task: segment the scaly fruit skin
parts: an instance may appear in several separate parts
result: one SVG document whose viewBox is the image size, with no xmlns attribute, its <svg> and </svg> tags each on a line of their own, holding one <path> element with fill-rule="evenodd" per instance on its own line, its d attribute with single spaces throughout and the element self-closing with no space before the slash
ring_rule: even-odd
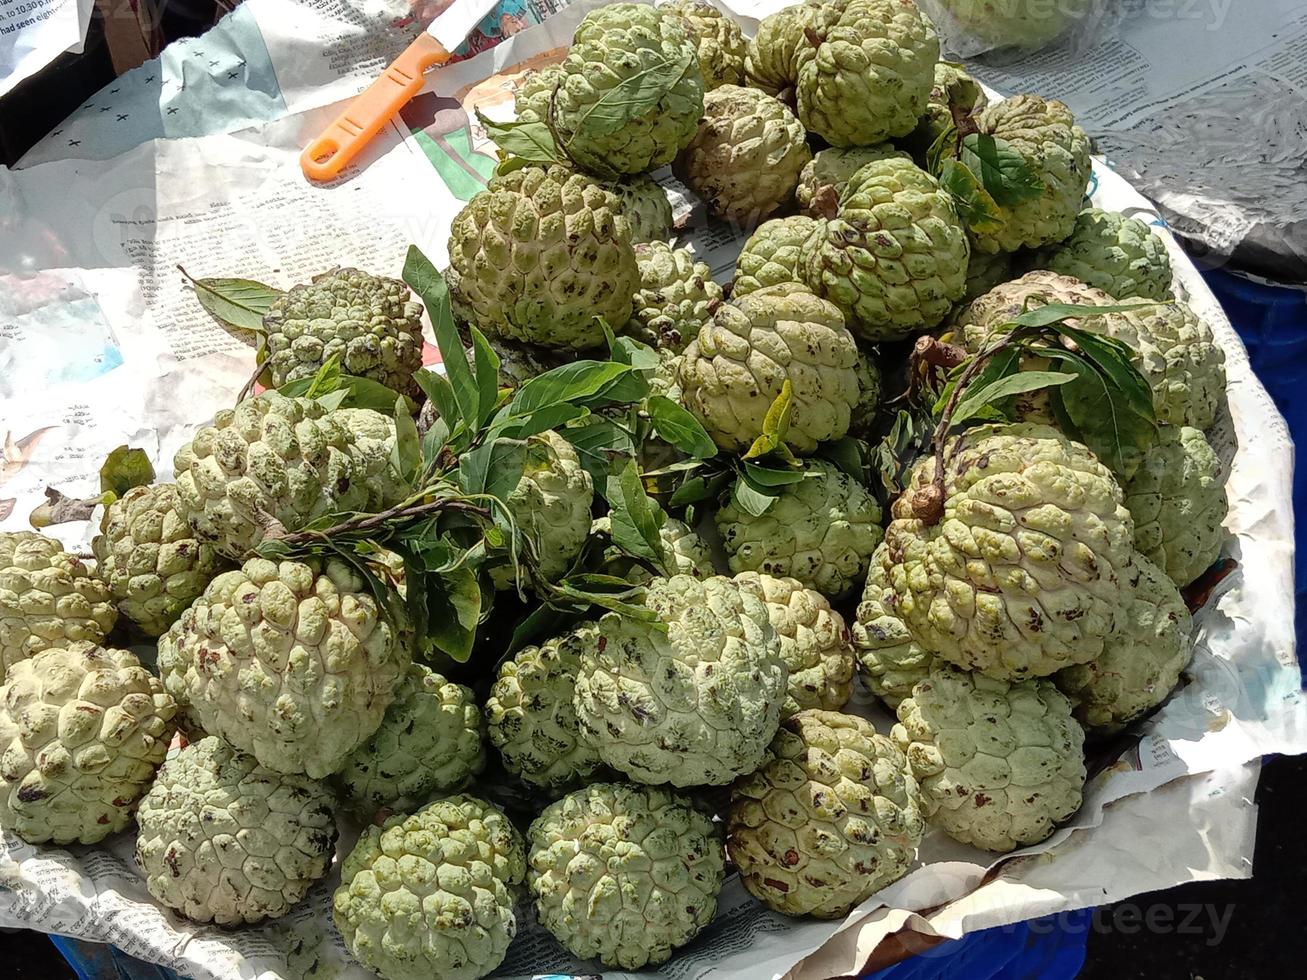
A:
<svg viewBox="0 0 1307 980">
<path fill-rule="evenodd" d="M 563 78 L 555 96 L 552 127 L 561 149 L 581 168 L 605 178 L 645 173 L 670 162 L 693 136 L 704 105 L 704 82 L 693 40 L 688 36 L 682 19 L 641 4 L 613 3 L 587 14 L 576 30 L 569 53 L 562 64 Z M 684 66 L 654 107 L 618 126 L 594 124 L 603 112 L 596 109 L 613 101 L 615 88 L 657 66 Z"/>
<path fill-rule="evenodd" d="M 484 721 L 471 688 L 456 684 L 416 663 L 410 666 L 375 734 L 351 753 L 335 780 L 358 811 L 369 816 L 384 808 L 401 812 L 411 811 L 438 794 L 460 791 L 485 768 Z"/>
<path fill-rule="evenodd" d="M 514 92 L 515 115 L 518 122 L 548 122 L 550 114 L 550 104 L 558 87 L 564 76 L 561 64 L 552 64 L 539 69 L 532 69 L 525 72 L 519 80 Z"/>
<path fill-rule="evenodd" d="M 687 347 L 678 370 L 684 405 L 697 417 L 717 445 L 728 451 L 743 452 L 762 434 L 766 414 L 788 379 L 792 388 L 792 413 L 784 442 L 798 454 L 812 453 L 821 442 L 842 438 L 848 431 L 850 414 L 858 400 L 857 347 L 837 308 L 798 284 L 785 284 L 760 290 L 718 307 L 711 321 Z"/>
<path fill-rule="evenodd" d="M 1133 524 L 1116 479 L 1086 447 L 1041 424 L 980 426 L 950 440 L 945 468 L 943 516 L 931 526 L 915 516 L 911 502 L 915 491 L 933 484 L 935 458 L 919 461 L 894 509 L 880 560 L 896 598 L 896 610 L 918 643 L 953 664 L 1007 680 L 1049 675 L 1063 667 L 1095 659 L 1121 625 L 1121 610 L 1129 592 L 1123 575 L 1133 555 Z"/>
<path fill-rule="evenodd" d="M 883 542 L 872 559 L 866 583 L 851 631 L 859 671 L 869 691 L 887 704 L 892 711 L 911 694 L 913 686 L 925 677 L 937 659 L 913 639 L 911 633 L 896 612 L 896 595 L 887 580 Z"/>
<path fill-rule="evenodd" d="M 176 704 L 157 679 L 129 652 L 76 641 L 53 647 L 12 665 L 0 689 L 0 827 L 30 843 L 93 844 L 128 827 L 137 800 L 145 793 L 165 755 L 175 727 Z"/>
<path fill-rule="evenodd" d="M 263 540 L 269 517 L 289 531 L 299 530 L 314 519 L 332 513 L 379 510 L 395 501 L 396 481 L 390 470 L 388 448 L 374 438 L 376 431 L 388 426 L 393 438 L 393 423 L 369 410 L 328 411 L 314 400 L 285 397 L 272 390 L 221 412 L 177 453 L 174 463 L 177 506 L 199 539 L 209 542 L 219 554 L 240 561 Z"/>
<path fill-rule="evenodd" d="M 1071 699 L 1075 714 L 1082 724 L 1096 733 L 1110 734 L 1163 702 L 1176 685 L 1192 654 L 1192 619 L 1182 596 L 1170 578 L 1149 559 L 1137 554 L 1128 573 L 1131 583 L 1125 613 L 1125 624 L 1119 636 L 1108 643 L 1102 655 L 1090 663 L 1063 669 L 1055 677 L 1058 688 Z"/>
<path fill-rule="evenodd" d="M 422 304 L 414 300 L 408 286 L 400 280 L 376 276 L 356 269 L 344 268 L 325 273 L 278 296 L 263 319 L 268 366 L 277 389 L 290 381 L 314 377 L 327 360 L 337 356 L 342 373 L 372 379 L 412 398 L 421 392 L 412 375 L 422 364 Z"/>
<path fill-rule="evenodd" d="M 697 54 L 706 90 L 712 90 L 727 84 L 740 85 L 744 79 L 744 64 L 747 47 L 740 28 L 735 21 L 703 0 L 673 0 L 657 9 L 681 17 L 689 35 L 696 45 Z"/>
<path fill-rule="evenodd" d="M 974 246 L 983 252 L 1012 251 L 1022 247 L 1036 248 L 1065 240 L 1074 229 L 1091 173 L 1090 142 L 1083 129 L 1075 124 L 1073 115 L 1063 103 L 1028 95 L 1017 95 L 991 106 L 977 120 L 982 133 L 1005 141 L 1011 149 L 1021 156 L 1038 177 L 1043 189 L 1039 195 L 999 209 L 1004 224 L 995 232 L 979 232 L 974 235 Z"/>
<path fill-rule="evenodd" d="M 582 650 L 574 703 L 581 730 L 607 765 L 640 782 L 678 786 L 723 785 L 758 766 L 777 727 L 786 694 L 786 668 L 764 603 L 722 576 L 701 580 L 681 575 L 655 580 L 648 586 L 643 605 L 657 617 L 650 623 L 608 613 L 599 622 L 599 642 Z"/>
<path fill-rule="evenodd" d="M 1207 431 L 1215 422 L 1226 399 L 1225 356 L 1210 327 L 1187 303 L 1177 301 L 1165 304 L 1148 303 L 1112 319 L 1112 334 L 1139 352 L 1136 364 L 1152 386 L 1157 421 L 1178 425 L 1185 425 Z"/>
<path fill-rule="evenodd" d="M 211 546 L 197 539 L 186 520 L 178 513 L 176 489 L 173 484 L 134 487 L 106 508 L 91 547 L 97 559 L 96 574 L 109 588 L 122 614 L 148 636 L 159 636 L 173 623 L 223 566 Z"/>
<path fill-rule="evenodd" d="M 633 244 L 657 241 L 666 241 L 674 235 L 674 216 L 671 202 L 662 187 L 646 175 L 637 175 L 624 180 L 608 182 L 602 185 L 618 198 L 618 211 L 627 221 L 630 239 Z"/>
<path fill-rule="evenodd" d="M 598 783 L 577 791 L 547 807 L 529 829 L 529 885 L 542 924 L 576 957 L 586 960 L 596 958 L 606 966 L 631 971 L 661 964 L 712 921 L 725 872 L 721 835 L 711 819 L 687 800 L 664 789 L 621 783 Z"/>
<path fill-rule="evenodd" d="M 790 283 L 803 283 L 799 268 L 802 244 L 819 231 L 821 223 L 802 214 L 768 220 L 759 226 L 745 244 L 737 260 L 736 273 L 731 295 L 735 301 L 762 288 Z"/>
<path fill-rule="evenodd" d="M 489 335 L 560 349 L 584 349 L 605 343 L 596 316 L 612 324 L 624 324 L 631 314 L 631 298 L 638 284 L 638 272 L 628 224 L 622 215 L 620 199 L 595 180 L 559 166 L 528 166 L 492 179 L 486 190 L 476 194 L 453 221 L 449 243 L 450 266 L 456 274 L 451 296 L 468 318 Z"/>
<path fill-rule="evenodd" d="M 834 302 L 844 314 L 851 331 L 871 343 L 902 338 L 937 325 L 964 294 L 969 253 L 968 238 L 951 199 L 934 178 L 907 159 L 892 158 L 867 164 L 851 177 L 842 196 L 837 217 L 826 223 L 823 235 L 814 236 L 803 247 L 801 262 L 805 281 L 819 295 Z"/>
<path fill-rule="evenodd" d="M 60 542 L 31 531 L 0 532 L 0 681 L 4 680 L 9 670 L 17 663 L 44 650 L 76 642 L 100 643 L 113 629 L 118 616 L 109 588 L 78 558 L 64 551 Z"/>
<path fill-rule="evenodd" d="M 901 751 L 862 717 L 830 711 L 804 710 L 785 721 L 772 744 L 768 762 L 756 772 L 737 781 L 732 788 L 727 847 L 747 890 L 771 909 L 788 915 L 840 919 L 877 891 L 903 876 L 913 861 L 924 830 L 920 794 Z"/>
<path fill-rule="evenodd" d="M 966 42 L 968 56 L 987 48 L 1017 47 L 1032 50 L 1043 47 L 1084 18 L 1093 6 L 1093 0 L 1060 0 L 1056 3 L 1027 0 L 936 0 L 971 40 Z M 978 40 L 985 48 L 977 48 Z"/>
<path fill-rule="evenodd" d="M 933 82 L 925 112 L 911 134 L 899 141 L 900 145 L 909 150 L 920 165 L 926 165 L 928 152 L 947 127 L 953 124 L 953 107 L 972 115 L 980 113 L 988 106 L 988 99 L 983 89 L 960 65 L 939 61 L 934 67 Z M 974 99 L 965 98 L 960 85 L 974 86 Z"/>
<path fill-rule="evenodd" d="M 1219 558 L 1225 534 L 1223 526 L 1229 507 L 1219 459 L 1201 431 L 1190 427 L 1161 426 L 1156 443 L 1145 453 L 1141 466 L 1125 487 L 1125 505 L 1134 519 L 1136 550 L 1158 564 L 1180 588 L 1191 584 Z"/>
<path fill-rule="evenodd" d="M 849 631 L 840 615 L 820 593 L 805 587 L 796 579 L 743 571 L 732 578 L 736 584 L 765 603 L 771 623 L 780 641 L 780 651 L 788 671 L 787 694 L 782 713 L 784 719 L 802 710 L 813 708 L 837 711 L 848 702 L 852 694 L 854 667 L 853 651 Z"/>
<path fill-rule="evenodd" d="M 381 826 L 368 826 L 342 867 L 341 883 L 333 898 L 333 919 L 351 955 L 364 966 L 388 980 L 478 980 L 500 965 L 516 933 L 515 894 L 526 873 L 523 841 L 507 817 L 488 803 L 469 795 L 456 795 L 427 805 L 412 815 L 392 817 Z"/>
<path fill-rule="evenodd" d="M 602 765 L 597 751 L 581 736 L 573 704 L 573 693 L 583 650 L 596 642 L 597 632 L 590 625 L 526 648 L 502 663 L 485 705 L 490 740 L 499 751 L 505 768 L 528 784 L 553 792 L 565 790 L 592 778 Z"/>
<path fill-rule="evenodd" d="M 591 525 L 590 511 L 593 498 L 593 480 L 582 466 L 576 451 L 565 438 L 550 430 L 529 437 L 523 475 L 506 502 L 523 534 L 533 540 L 540 575 L 552 582 L 562 577 L 583 547 Z M 515 580 L 511 563 L 492 567 L 491 577 L 496 589 L 512 588 Z"/>
<path fill-rule="evenodd" d="M 1080 806 L 1086 775 L 1082 752 L 1085 733 L 1072 717 L 1070 703 L 1049 680 L 1035 679 L 1011 683 L 941 665 L 915 686 L 911 697 L 900 703 L 891 738 L 905 752 L 910 770 L 920 786 L 927 821 L 960 842 L 999 853 L 1040 842 L 1052 834 L 1055 824 L 1069 817 Z"/>
<path fill-rule="evenodd" d="M 693 529 L 677 519 L 668 517 L 658 531 L 667 575 L 686 574 L 703 580 L 716 574 L 710 544 Z M 649 569 L 635 561 L 614 545 L 605 552 L 607 572 L 618 576 L 632 585 L 645 585 L 656 577 Z M 607 516 L 594 520 L 591 533 L 612 536 L 611 517 Z"/>
<path fill-rule="evenodd" d="M 277 774 L 213 736 L 187 746 L 164 764 L 137 812 L 136 860 L 152 897 L 190 920 L 228 926 L 251 924 L 284 915 L 303 898 L 309 887 L 329 871 L 337 835 L 330 794 L 323 785 L 304 776 Z"/>
<path fill-rule="evenodd" d="M 1029 258 L 1030 266 L 1070 276 L 1099 289 L 1122 301 L 1134 298 L 1165 300 L 1171 299 L 1172 268 L 1165 244 L 1144 222 L 1121 213 L 1089 208 L 1078 214 L 1071 236 L 1059 244 L 1039 250 Z"/>
<path fill-rule="evenodd" d="M 851 177 L 867 163 L 894 158 L 908 159 L 907 155 L 890 144 L 886 143 L 874 146 L 842 148 L 832 147 L 818 151 L 802 170 L 796 192 L 796 199 L 800 208 L 815 218 L 827 217 L 820 205 L 820 200 L 814 200 L 818 191 L 825 187 L 831 187 L 836 201 L 842 195 Z"/>
<path fill-rule="evenodd" d="M 855 372 L 858 378 L 859 392 L 858 400 L 851 412 L 849 434 L 864 439 L 869 436 L 880 405 L 882 389 L 882 378 L 880 369 L 870 355 L 859 348 Z"/>
<path fill-rule="evenodd" d="M 814 7 L 795 4 L 762 18 L 753 38 L 748 40 L 744 68 L 745 84 L 793 104 L 795 83 L 798 76 L 800 52 L 807 44 L 805 29 L 812 23 L 815 13 Z"/>
<path fill-rule="evenodd" d="M 355 750 L 377 731 L 411 660 L 407 640 L 387 610 L 379 606 L 358 573 L 341 561 L 273 561 L 254 557 L 237 570 L 220 574 L 159 641 L 158 664 L 165 685 L 207 733 L 218 735 L 274 771 L 322 778 L 339 770 Z"/>
<path fill-rule="evenodd" d="M 692 140 L 676 159 L 674 168 L 678 177 L 705 202 L 710 212 L 719 218 L 751 228 L 791 203 L 801 170 L 812 159 L 803 126 L 784 104 L 759 90 L 735 85 L 726 85 L 709 92 L 705 98 L 703 118 Z"/>
<path fill-rule="evenodd" d="M 634 311 L 623 332 L 648 345 L 681 353 L 699 331 L 723 299 L 723 289 L 713 280 L 707 264 L 697 260 L 687 248 L 675 248 L 661 241 L 636 246 L 636 254 L 641 281 L 633 300 Z"/>
<path fill-rule="evenodd" d="M 910 0 L 851 0 L 847 3 L 822 6 L 814 17 L 815 48 L 810 42 L 800 48 L 797 82 L 797 112 L 805 128 L 837 147 L 867 146 L 910 133 L 925 110 L 933 81 L 934 66 L 939 60 L 939 41 L 932 25 Z"/>
<path fill-rule="evenodd" d="M 864 487 L 824 459 L 805 462 L 805 478 L 785 487 L 762 517 L 754 517 L 735 503 L 733 495 L 717 512 L 715 518 L 732 573 L 752 571 L 793 578 L 833 600 L 848 594 L 866 572 L 871 555 L 882 538 L 880 506 Z"/>
</svg>

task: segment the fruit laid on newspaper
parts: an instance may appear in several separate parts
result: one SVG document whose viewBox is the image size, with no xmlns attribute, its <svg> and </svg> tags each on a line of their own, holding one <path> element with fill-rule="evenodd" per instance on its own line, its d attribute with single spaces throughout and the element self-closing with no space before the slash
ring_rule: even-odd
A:
<svg viewBox="0 0 1307 980">
<path fill-rule="evenodd" d="M 730 871 L 768 911 L 840 919 L 920 867 L 923 837 L 1001 853 L 1042 843 L 1077 813 L 1102 736 L 1132 732 L 1166 707 L 1195 654 L 1193 603 L 1226 566 L 1225 363 L 1211 328 L 1188 302 L 1162 237 L 1143 219 L 1087 206 L 1089 139 L 1054 93 L 990 100 L 962 67 L 941 62 L 934 26 L 911 0 L 811 0 L 763 18 L 752 38 L 715 5 L 605 4 L 585 14 L 562 61 L 516 76 L 515 120 L 477 119 L 499 150 L 449 226 L 445 272 L 412 247 L 402 269 L 309 270 L 287 291 L 222 277 L 194 283 L 216 316 L 231 282 L 266 299 L 245 321 L 261 333 L 250 390 L 158 442 L 182 447 L 171 462 L 126 447 L 105 461 L 96 498 L 50 497 L 25 531 L 0 532 L 0 829 L 34 845 L 96 844 L 132 828 L 142 885 L 162 906 L 196 922 L 243 928 L 290 914 L 338 861 L 333 917 L 349 956 L 385 980 L 477 980 L 503 964 L 529 901 L 541 927 L 594 972 L 659 966 L 712 924 Z M 421 367 L 424 343 L 440 351 L 442 368 Z M 717 247 L 731 236 L 741 247 L 734 265 Z"/>
</svg>

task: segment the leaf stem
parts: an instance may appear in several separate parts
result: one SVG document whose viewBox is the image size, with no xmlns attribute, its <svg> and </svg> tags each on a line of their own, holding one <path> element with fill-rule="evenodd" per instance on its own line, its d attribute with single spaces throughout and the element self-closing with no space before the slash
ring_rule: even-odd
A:
<svg viewBox="0 0 1307 980">
<path fill-rule="evenodd" d="M 376 514 L 359 516 L 322 530 L 305 530 L 284 535 L 278 540 L 291 547 L 311 543 L 339 535 L 370 531 L 383 526 L 390 521 L 411 519 L 430 516 L 445 511 L 455 511 L 472 514 L 487 520 L 492 519 L 489 510 L 461 500 L 442 498 L 424 503 L 404 503 Z"/>
</svg>

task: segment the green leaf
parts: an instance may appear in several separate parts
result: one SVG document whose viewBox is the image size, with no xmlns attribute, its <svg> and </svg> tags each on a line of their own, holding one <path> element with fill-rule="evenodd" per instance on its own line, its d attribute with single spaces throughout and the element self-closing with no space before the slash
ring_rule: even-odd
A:
<svg viewBox="0 0 1307 980">
<path fill-rule="evenodd" d="M 1097 306 L 1074 304 L 1052 303 L 1035 308 L 1024 310 L 1012 318 L 1009 326 L 1044 327 L 1057 324 L 1062 332 L 1069 336 L 1080 329 L 1061 322 L 1070 319 L 1079 319 L 1084 317 L 1123 313 L 1138 309 L 1142 305 L 1154 305 L 1135 303 Z M 1102 337 L 1101 333 L 1091 335 Z"/>
<path fill-rule="evenodd" d="M 369 409 L 392 417 L 398 392 L 374 380 L 340 373 L 338 359 L 334 358 L 314 378 L 291 381 L 276 390 L 288 397 L 307 397 L 322 400 L 325 395 L 338 394 L 339 398 L 334 407 L 343 407 Z"/>
<path fill-rule="evenodd" d="M 772 466 L 752 461 L 747 461 L 742 468 L 747 479 L 756 486 L 766 488 L 778 488 L 796 483 L 805 478 L 805 471 L 798 466 L 785 468 Z"/>
<path fill-rule="evenodd" d="M 1146 415 L 1142 415 L 1107 374 L 1099 371 L 1091 361 L 1077 352 L 1050 348 L 1049 355 L 1062 368 L 1076 375 L 1076 379 L 1053 390 L 1052 403 L 1055 413 L 1069 436 L 1082 442 L 1110 469 L 1125 480 L 1137 470 L 1143 454 L 1156 439 L 1156 425 L 1152 418 L 1151 401 Z"/>
<path fill-rule="evenodd" d="M 451 385 L 445 376 L 424 368 L 418 370 L 414 376 L 422 390 L 434 405 L 439 417 L 445 424 L 447 433 L 451 427 L 449 419 L 459 420 L 459 411 Z"/>
<path fill-rule="evenodd" d="M 777 495 L 760 489 L 748 480 L 747 471 L 745 478 L 737 480 L 732 490 L 732 498 L 737 506 L 753 517 L 758 517 L 765 513 L 774 503 Z"/>
<path fill-rule="evenodd" d="M 615 133 L 632 121 L 650 113 L 690 69 L 695 62 L 696 56 L 692 46 L 681 46 L 674 61 L 661 57 L 656 48 L 641 51 L 642 70 L 610 87 L 590 106 L 576 124 L 573 142 Z"/>
<path fill-rule="evenodd" d="M 821 457 L 833 463 L 843 472 L 860 483 L 865 483 L 864 473 L 865 465 L 863 443 L 856 439 L 847 437 L 823 444 L 820 449 Z"/>
<path fill-rule="evenodd" d="M 607 481 L 607 497 L 611 510 L 610 517 L 614 544 L 627 553 L 656 562 L 660 567 L 665 564 L 659 529 L 664 517 L 657 506 L 646 494 L 638 468 L 631 459 L 624 459 L 615 466 Z"/>
<path fill-rule="evenodd" d="M 672 495 L 668 502 L 671 507 L 677 509 L 707 500 L 716 500 L 733 477 L 729 470 L 707 476 L 695 476 L 682 483 Z"/>
<path fill-rule="evenodd" d="M 391 457 L 393 468 L 405 482 L 411 485 L 417 481 L 420 475 L 422 466 L 422 449 L 415 422 L 408 410 L 406 398 L 398 395 L 393 409 L 396 428 L 396 438 Z"/>
<path fill-rule="evenodd" d="M 958 133 L 956 125 L 950 120 L 942 126 L 939 133 L 932 142 L 927 151 L 926 159 L 928 172 L 939 178 L 943 172 L 945 162 L 952 160 L 957 143 Z"/>
<path fill-rule="evenodd" d="M 655 432 L 662 439 L 687 455 L 699 459 L 709 458 L 717 454 L 718 448 L 697 418 L 678 403 L 662 395 L 654 395 L 647 398 L 646 407 Z"/>
<path fill-rule="evenodd" d="M 1151 385 L 1134 364 L 1134 352 L 1122 341 L 1064 325 L 1059 329 L 1076 343 L 1083 355 L 1093 363 L 1098 370 L 1106 375 L 1116 390 L 1122 393 L 1132 411 L 1155 423 Z"/>
<path fill-rule="evenodd" d="M 793 410 L 792 382 L 787 378 L 783 383 L 781 392 L 773 401 L 764 417 L 762 433 L 754 442 L 743 456 L 745 460 L 756 458 L 778 450 L 783 446 Z"/>
<path fill-rule="evenodd" d="M 959 161 L 977 178 L 984 189 L 1000 206 L 1009 208 L 1028 200 L 1036 199 L 1043 193 L 1043 185 L 1039 174 L 1022 155 L 1005 140 L 982 133 L 972 133 L 964 138 Z"/>
<path fill-rule="evenodd" d="M 194 288 L 197 299 L 205 310 L 227 327 L 260 335 L 264 333 L 263 318 L 284 292 L 256 281 L 238 278 L 213 278 L 193 279 L 180 267 L 178 268 Z"/>
<path fill-rule="evenodd" d="M 516 487 L 523 475 L 527 452 L 526 441 L 503 438 L 496 438 L 459 457 L 459 484 L 467 494 L 488 494 L 504 503 Z"/>
<path fill-rule="evenodd" d="M 490 138 L 503 153 L 527 163 L 549 164 L 566 162 L 566 158 L 560 151 L 546 121 L 538 120 L 498 122 L 487 117 L 478 109 L 476 117 Z"/>
<path fill-rule="evenodd" d="M 606 486 L 609 470 L 609 458 L 611 454 L 634 456 L 635 449 L 630 432 L 607 417 L 592 414 L 581 423 L 558 431 L 576 450 L 583 468 L 590 474 L 596 491 L 601 491 Z"/>
<path fill-rule="evenodd" d="M 341 390 L 342 373 L 340 367 L 340 354 L 332 354 L 316 372 L 302 392 L 297 392 L 296 396 L 320 400 L 325 396 Z M 282 394 L 289 394 L 298 387 L 294 382 L 281 388 Z M 339 400 L 343 403 L 343 394 Z"/>
<path fill-rule="evenodd" d="M 426 605 L 427 611 L 425 628 L 419 640 L 429 650 L 434 648 L 459 663 L 467 663 L 471 657 L 482 606 L 482 592 L 475 573 L 467 567 L 458 567 L 422 577 L 427 581 Z"/>
<path fill-rule="evenodd" d="M 113 450 L 106 458 L 99 471 L 101 492 L 111 492 L 120 499 L 131 488 L 152 484 L 157 476 L 145 450 L 131 448 L 126 445 L 122 445 Z"/>
<path fill-rule="evenodd" d="M 970 385 L 958 403 L 951 419 L 951 424 L 956 427 L 978 415 L 983 408 L 992 407 L 1001 400 L 1022 393 L 1065 384 L 1076 380 L 1077 375 L 1063 372 L 1045 371 L 1026 371 L 1009 375 L 979 387 Z"/>
<path fill-rule="evenodd" d="M 478 410 L 475 416 L 478 427 L 490 417 L 499 401 L 499 375 L 500 359 L 480 330 L 473 326 L 469 329 L 474 360 L 474 374 L 478 395 Z"/>
<path fill-rule="evenodd" d="M 516 391 L 510 401 L 498 414 L 492 424 L 493 429 L 503 428 L 513 423 L 527 425 L 532 415 L 546 408 L 568 403 L 578 403 L 601 392 L 616 379 L 632 372 L 629 367 L 611 362 L 584 360 L 560 366 L 529 380 Z"/>
<path fill-rule="evenodd" d="M 953 159 L 944 159 L 940 164 L 938 178 L 943 189 L 950 194 L 959 216 L 968 229 L 977 233 L 991 233 L 1002 229 L 1005 220 L 1001 210 L 995 200 L 969 168 Z"/>
</svg>

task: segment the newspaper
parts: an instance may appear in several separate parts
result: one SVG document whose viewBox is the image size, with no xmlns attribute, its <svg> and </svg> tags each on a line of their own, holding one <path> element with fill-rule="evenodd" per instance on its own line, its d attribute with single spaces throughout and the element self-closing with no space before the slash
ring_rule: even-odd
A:
<svg viewBox="0 0 1307 980">
<path fill-rule="evenodd" d="M 64 53 L 81 53 L 85 41 L 95 0 L 0 0 L 0 98 L 5 95 L 21 82 L 34 75 Z"/>
<path fill-rule="evenodd" d="M 560 55 L 581 8 L 571 9 L 433 77 L 432 86 L 335 185 L 312 186 L 298 172 L 298 149 L 340 106 L 326 106 L 237 133 L 151 141 L 107 161 L 60 160 L 0 175 L 0 208 L 7 247 L 0 254 L 0 529 L 20 529 L 46 484 L 76 495 L 93 491 L 102 456 L 123 442 L 147 448 L 163 478 L 174 450 L 220 405 L 228 404 L 253 369 L 253 351 L 202 314 L 177 266 L 196 276 L 248 276 L 284 286 L 339 263 L 395 274 L 410 241 L 441 265 L 450 222 L 494 164 L 470 109 L 503 115 L 522 71 Z M 668 965 L 643 975 L 673 978 L 817 977 L 857 973 L 882 938 L 901 928 L 945 938 L 1194 880 L 1251 874 L 1257 760 L 1264 754 L 1307 752 L 1307 720 L 1294 649 L 1290 441 L 1283 421 L 1251 372 L 1238 338 L 1192 266 L 1164 231 L 1181 288 L 1213 328 L 1228 357 L 1229 409 L 1214 438 L 1229 466 L 1228 553 L 1240 566 L 1196 617 L 1196 656 L 1181 690 L 1143 726 L 1139 741 L 1109 755 L 1096 754 L 1084 805 L 1069 824 L 1041 846 L 998 858 L 930 832 L 912 871 L 839 923 L 792 920 L 768 912 L 729 880 L 714 924 Z M 150 899 L 132 861 L 133 836 L 127 832 L 102 849 L 33 847 L 0 835 L 0 926 L 23 926 L 117 944 L 129 953 L 197 977 L 368 977 L 346 957 L 328 914 L 335 871 L 286 920 L 237 932 L 196 926 L 163 911 Z M 524 904 L 519 937 L 496 977 L 593 973 L 541 933 Z M 1099 161 L 1092 190 L 1096 203 L 1149 216 L 1149 204 Z M 692 237 L 719 277 L 727 275 L 740 239 L 696 227 Z M 884 730 L 891 720 L 862 693 L 852 706 Z M 70 544 L 84 543 L 90 526 L 66 525 L 59 529 Z M 339 854 L 351 847 L 358 828 L 345 826 Z M 678 210 L 694 224 L 694 211 L 683 197 Z"/>
</svg>

